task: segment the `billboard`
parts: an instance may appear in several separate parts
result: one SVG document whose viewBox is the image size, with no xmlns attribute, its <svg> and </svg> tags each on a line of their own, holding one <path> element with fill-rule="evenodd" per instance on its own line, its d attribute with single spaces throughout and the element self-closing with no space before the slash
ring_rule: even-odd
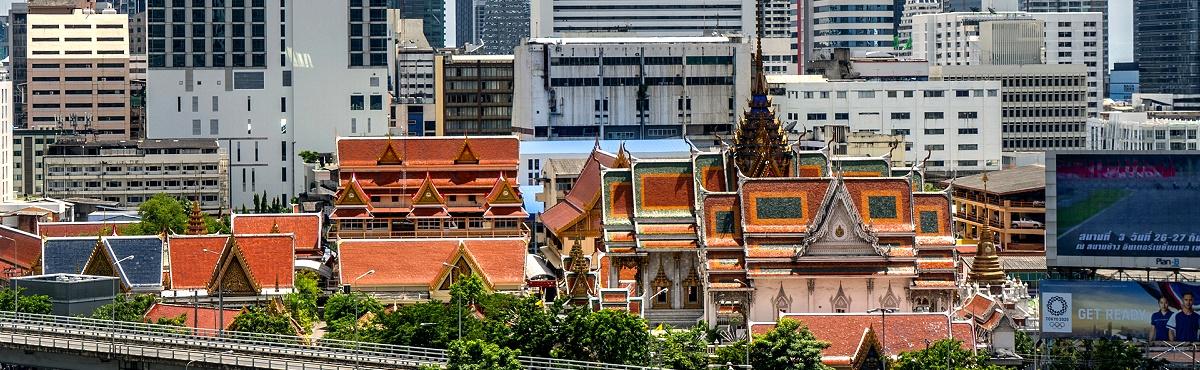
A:
<svg viewBox="0 0 1200 370">
<path fill-rule="evenodd" d="M 1134 268 L 1171 269 L 1200 266 L 1200 201 L 1200 153 L 1136 152 L 1115 152 L 1047 153 L 1047 230 L 1046 241 L 1048 265 L 1105 268 Z"/>
<path fill-rule="evenodd" d="M 1093 338 L 1102 337 L 1162 341 L 1195 342 L 1200 340 L 1200 312 L 1195 311 L 1199 303 L 1196 298 L 1200 295 L 1200 284 L 1176 282 L 1085 281 L 1041 280 L 1040 285 L 1042 334 L 1049 337 Z"/>
</svg>

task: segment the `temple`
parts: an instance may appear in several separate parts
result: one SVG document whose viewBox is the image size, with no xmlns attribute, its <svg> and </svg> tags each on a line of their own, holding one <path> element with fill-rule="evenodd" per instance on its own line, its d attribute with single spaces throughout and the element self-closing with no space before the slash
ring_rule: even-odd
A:
<svg viewBox="0 0 1200 370">
<path fill-rule="evenodd" d="M 662 323 L 685 327 L 703 319 L 710 324 L 746 327 L 736 323 L 776 321 L 782 314 L 860 312 L 884 307 L 905 312 L 948 311 L 953 305 L 956 267 L 949 194 L 944 191 L 925 192 L 921 165 L 894 170 L 888 157 L 837 157 L 828 150 L 800 151 L 790 145 L 773 110 L 762 73 L 761 51 L 754 59 L 756 74 L 750 100 L 732 142 L 712 151 L 693 150 L 688 159 L 638 160 L 622 150 L 614 154 L 595 149 L 566 200 L 548 209 L 542 219 L 551 238 L 546 252 L 553 263 L 557 257 L 566 276 L 559 289 L 577 302 L 588 302 L 595 308 L 625 309 L 644 315 L 653 326 Z"/>
</svg>

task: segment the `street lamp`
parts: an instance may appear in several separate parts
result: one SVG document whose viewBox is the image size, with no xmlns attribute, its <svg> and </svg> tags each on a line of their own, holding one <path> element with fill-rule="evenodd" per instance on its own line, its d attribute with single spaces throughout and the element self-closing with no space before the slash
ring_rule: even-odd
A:
<svg viewBox="0 0 1200 370">
<path fill-rule="evenodd" d="M 218 321 L 216 324 L 218 332 L 218 336 L 223 336 L 224 322 L 223 317 L 224 313 L 223 304 L 223 276 L 218 276 L 218 296 L 219 300 L 218 305 Z M 221 253 L 210 250 L 206 248 L 201 251 L 217 255 L 218 259 L 216 268 L 220 268 L 220 259 Z"/>
<path fill-rule="evenodd" d="M 457 339 L 461 339 L 462 335 L 462 304 L 461 300 L 457 303 L 458 309 L 458 335 Z M 458 270 L 458 266 L 449 264 L 445 262 L 442 262 L 442 265 L 450 268 L 456 271 Z M 453 283 L 453 271 L 449 277 L 449 282 L 452 289 Z"/>
<path fill-rule="evenodd" d="M 356 344 L 357 343 L 363 341 L 358 336 L 358 328 L 359 324 L 358 321 L 360 316 L 357 310 L 357 299 L 353 296 L 353 292 L 351 289 L 349 297 L 352 301 L 355 317 L 353 317 L 353 331 Z M 373 268 L 352 280 L 351 287 L 360 279 L 373 274 L 376 272 Z M 357 370 L 359 363 L 359 357 L 356 353 L 355 360 L 355 367 Z"/>
<path fill-rule="evenodd" d="M 896 312 L 899 310 L 892 308 L 877 308 L 868 310 L 867 313 L 875 313 L 877 312 L 881 314 L 882 337 L 881 342 L 882 351 L 880 361 L 881 365 L 881 369 L 886 370 L 887 368 L 887 363 L 886 334 L 886 314 Z"/>
</svg>

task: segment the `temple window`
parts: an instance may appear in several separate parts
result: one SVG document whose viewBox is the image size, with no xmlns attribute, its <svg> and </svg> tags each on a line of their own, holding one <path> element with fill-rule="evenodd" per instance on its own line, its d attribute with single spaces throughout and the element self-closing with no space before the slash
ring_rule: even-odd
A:
<svg viewBox="0 0 1200 370">
<path fill-rule="evenodd" d="M 653 308 L 658 309 L 662 309 L 673 308 L 670 299 L 670 287 L 672 286 L 672 282 L 667 276 L 661 260 L 660 262 L 657 274 L 655 278 L 652 282 L 653 289 L 652 293 L 655 297 L 652 303 Z M 667 291 L 663 292 L 663 289 L 668 289 Z"/>
<path fill-rule="evenodd" d="M 701 307 L 699 278 L 694 268 L 692 269 L 687 278 L 682 283 L 685 295 L 685 300 L 684 304 L 685 308 L 699 308 Z"/>
<path fill-rule="evenodd" d="M 518 221 L 514 219 L 502 219 L 494 221 L 495 228 L 510 229 L 514 229 L 518 227 Z"/>
<path fill-rule="evenodd" d="M 439 230 L 441 227 L 439 220 L 418 220 L 416 227 L 419 230 Z"/>
<path fill-rule="evenodd" d="M 931 303 L 928 297 L 916 297 L 913 302 L 914 306 L 914 312 L 929 312 L 931 308 Z"/>
</svg>

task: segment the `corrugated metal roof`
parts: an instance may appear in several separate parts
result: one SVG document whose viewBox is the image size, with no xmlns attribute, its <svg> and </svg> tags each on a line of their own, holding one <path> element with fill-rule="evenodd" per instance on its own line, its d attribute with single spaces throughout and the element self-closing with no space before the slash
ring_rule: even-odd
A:
<svg viewBox="0 0 1200 370">
<path fill-rule="evenodd" d="M 988 172 L 988 178 L 987 189 L 989 193 L 1000 195 L 1040 190 L 1045 189 L 1046 171 L 1045 166 L 1037 165 L 1030 165 L 1010 169 Z M 953 180 L 953 186 L 983 191 L 982 173 L 958 178 Z M 950 180 L 945 180 L 942 184 L 949 184 Z"/>
</svg>

